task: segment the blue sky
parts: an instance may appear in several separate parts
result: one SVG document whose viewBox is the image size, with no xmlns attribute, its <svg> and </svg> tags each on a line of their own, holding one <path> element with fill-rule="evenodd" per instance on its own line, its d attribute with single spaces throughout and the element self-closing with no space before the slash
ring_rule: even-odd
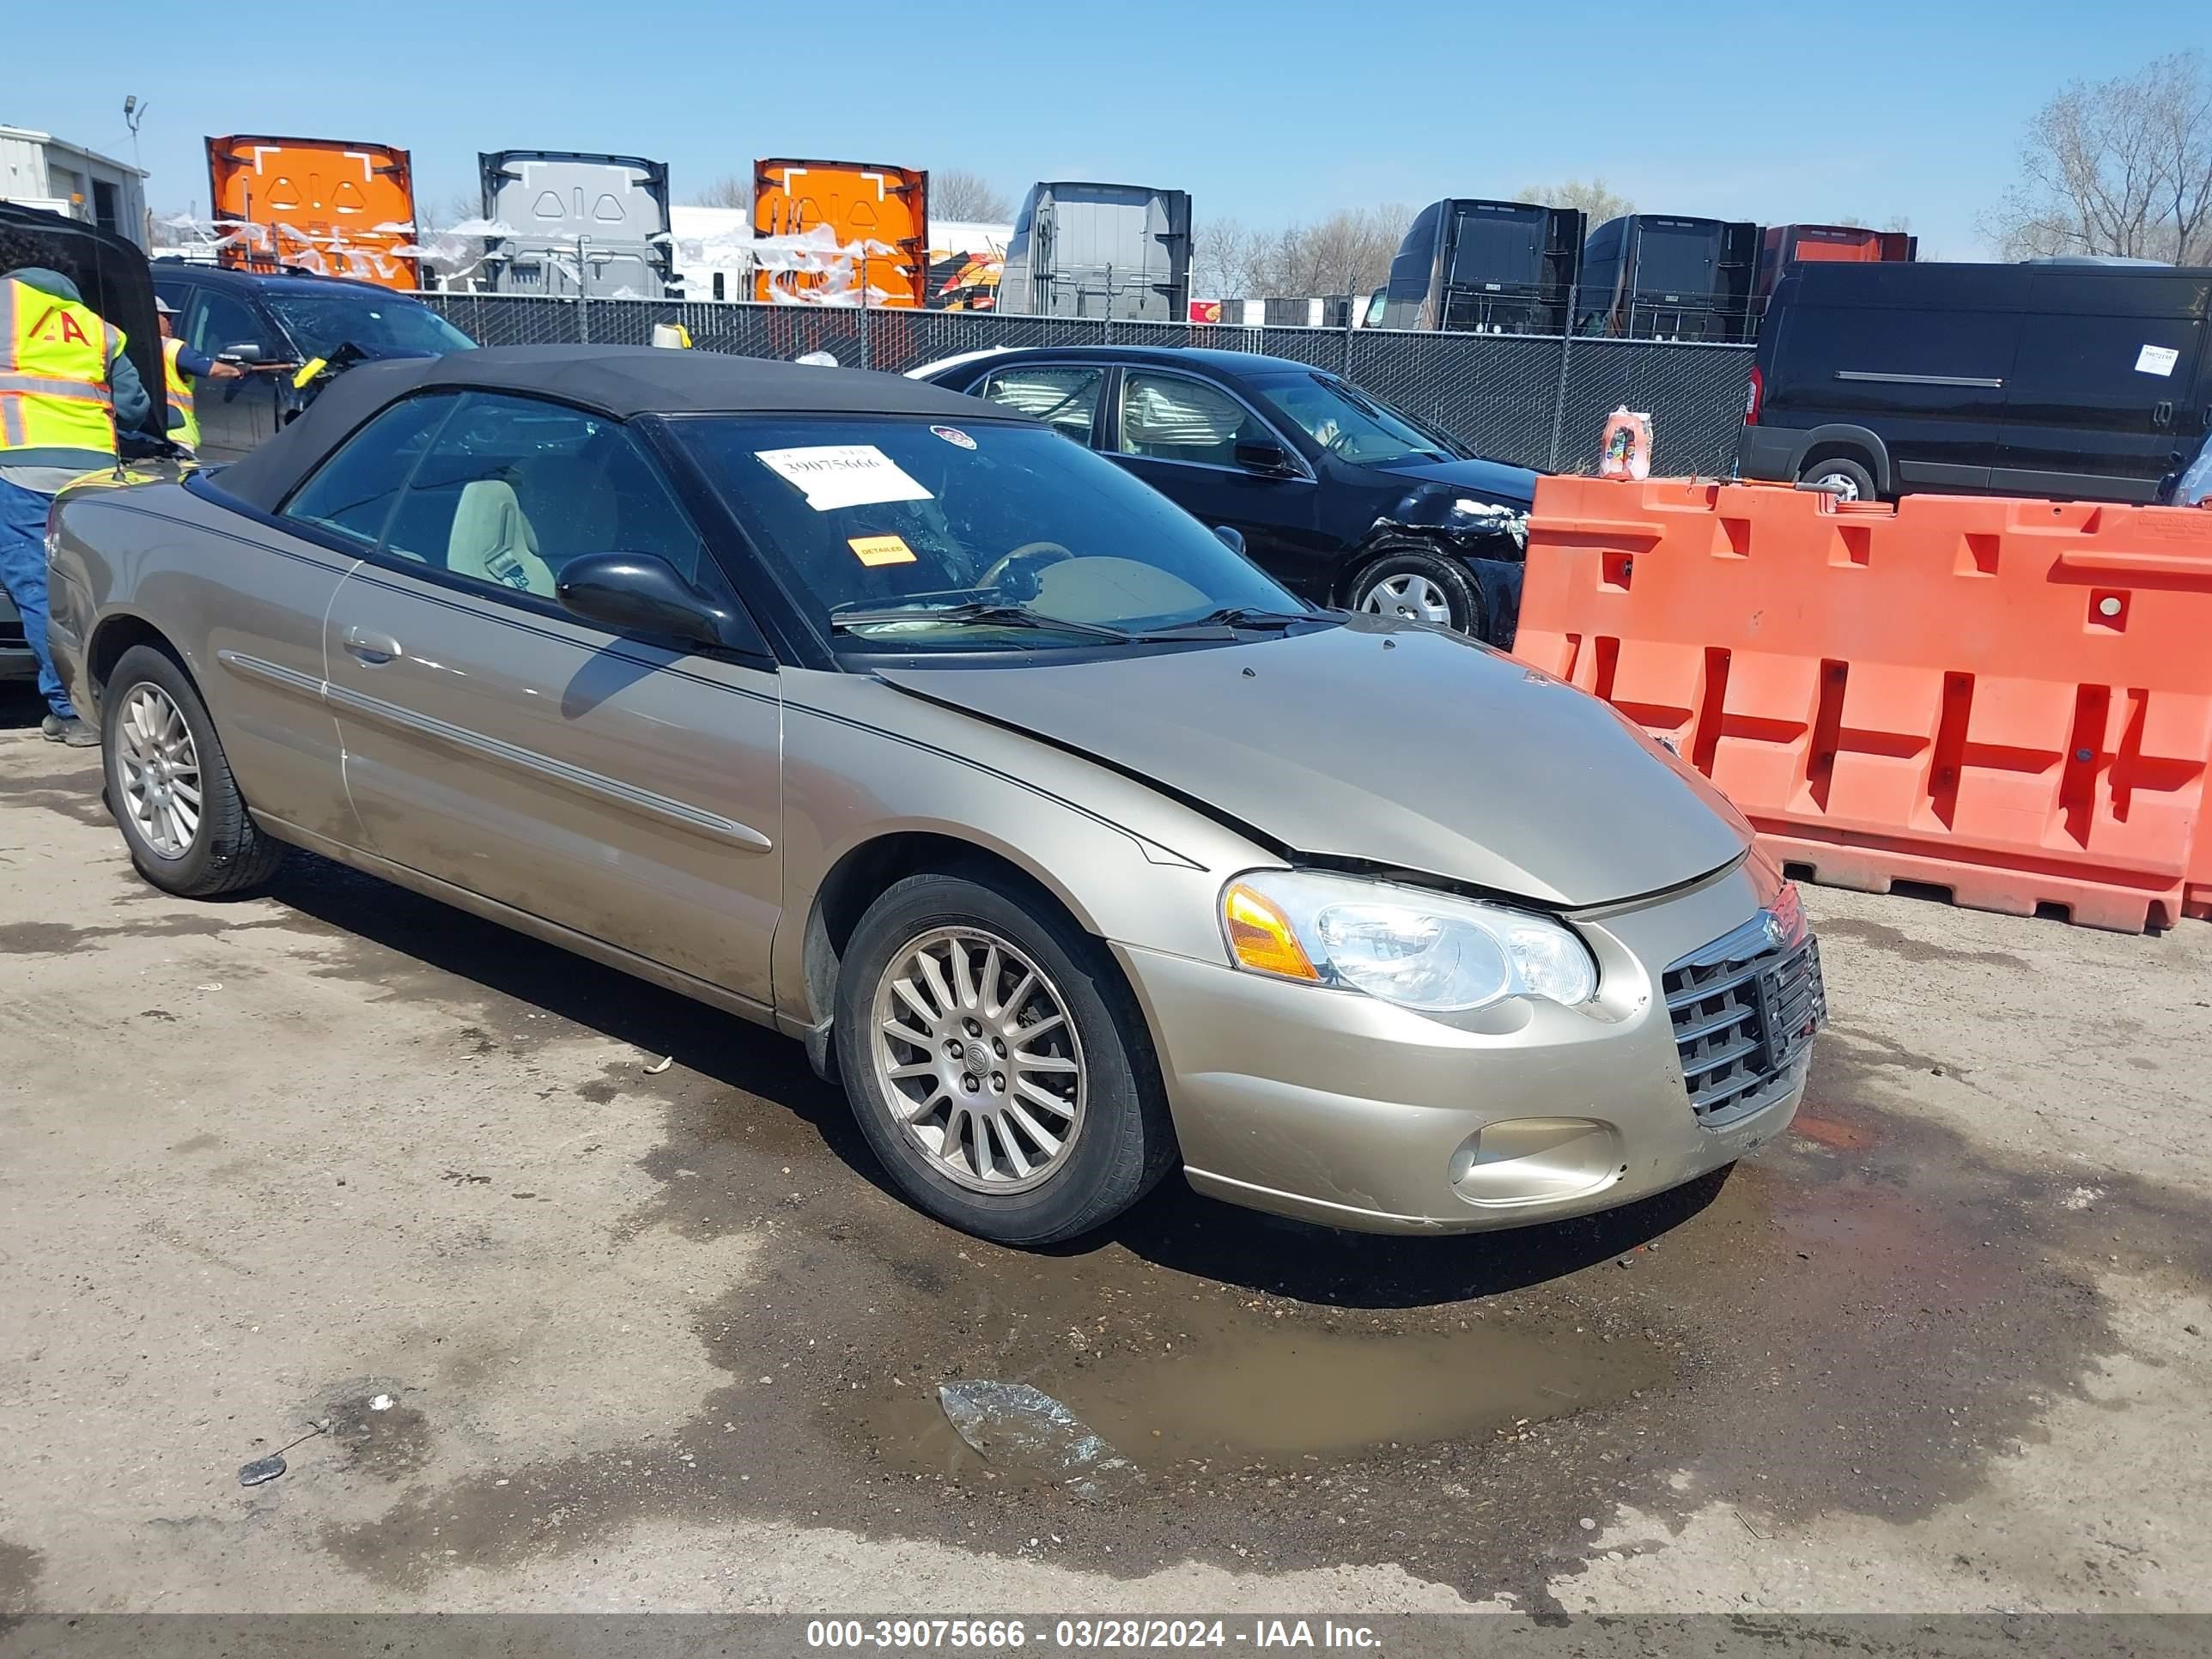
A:
<svg viewBox="0 0 2212 1659">
<path fill-rule="evenodd" d="M 1034 8 L 836 0 L 831 4 L 586 3 L 320 5 L 222 0 L 220 27 L 126 31 L 0 82 L 0 122 L 43 129 L 128 160 L 123 94 L 151 101 L 140 140 L 154 210 L 206 209 L 203 135 L 246 132 L 364 139 L 409 147 L 425 204 L 474 188 L 477 150 L 528 146 L 643 154 L 671 163 L 677 195 L 774 154 L 982 171 L 1014 197 L 1036 178 L 1090 178 L 1189 189 L 1195 213 L 1268 226 L 1368 204 L 1511 193 L 1525 184 L 1598 173 L 1646 209 L 1778 222 L 1907 216 L 1928 252 L 1954 259 L 1984 253 L 1975 217 L 2014 178 L 2022 125 L 2067 79 L 2128 73 L 2165 50 L 2212 45 L 2203 5 L 2141 0 L 2096 8 L 2038 0 L 1832 6 L 1672 3 L 1559 6 L 1284 0 L 1248 6 L 1139 1 Z"/>
</svg>

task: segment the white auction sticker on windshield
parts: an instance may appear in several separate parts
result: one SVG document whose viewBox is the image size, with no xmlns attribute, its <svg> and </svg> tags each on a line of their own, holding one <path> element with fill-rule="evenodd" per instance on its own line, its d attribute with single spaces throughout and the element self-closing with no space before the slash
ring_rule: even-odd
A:
<svg viewBox="0 0 2212 1659">
<path fill-rule="evenodd" d="M 805 494 L 809 506 L 817 512 L 894 502 L 933 500 L 931 493 L 873 445 L 808 446 L 755 453 L 758 459 Z"/>
<path fill-rule="evenodd" d="M 2177 365 L 2179 355 L 2179 349 L 2148 344 L 2142 345 L 2135 367 L 2137 372 L 2163 377 L 2170 377 Z"/>
</svg>

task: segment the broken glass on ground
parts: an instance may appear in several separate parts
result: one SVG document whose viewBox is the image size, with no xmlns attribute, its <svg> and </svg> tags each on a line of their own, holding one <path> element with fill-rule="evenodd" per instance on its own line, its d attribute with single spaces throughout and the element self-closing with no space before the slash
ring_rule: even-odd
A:
<svg viewBox="0 0 2212 1659">
<path fill-rule="evenodd" d="M 939 1390 L 942 1408 L 963 1442 L 994 1465 L 1022 1468 L 1088 1500 L 1105 1499 L 1142 1482 L 1141 1472 L 1079 1419 L 1064 1404 L 1028 1384 L 973 1380 L 945 1384 Z"/>
</svg>

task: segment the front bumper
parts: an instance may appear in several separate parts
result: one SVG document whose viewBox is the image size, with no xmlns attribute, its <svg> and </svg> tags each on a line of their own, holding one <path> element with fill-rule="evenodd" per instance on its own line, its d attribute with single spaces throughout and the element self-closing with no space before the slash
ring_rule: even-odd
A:
<svg viewBox="0 0 2212 1659">
<path fill-rule="evenodd" d="M 1771 873 L 1754 857 L 1688 890 L 1574 918 L 1600 959 L 1601 996 L 1587 1011 L 1517 1001 L 1448 1024 L 1354 994 L 1324 990 L 1139 948 L 1115 947 L 1152 1021 L 1188 1177 L 1196 1188 L 1236 1203 L 1335 1226 L 1382 1232 L 1468 1231 L 1523 1225 L 1613 1207 L 1680 1185 L 1742 1157 L 1789 1124 L 1802 1098 L 1808 1055 L 1801 1051 L 1768 1103 L 1717 1129 L 1700 1124 L 1688 1097 L 1662 983 L 1666 968 L 1742 926 L 1776 896 Z"/>
</svg>

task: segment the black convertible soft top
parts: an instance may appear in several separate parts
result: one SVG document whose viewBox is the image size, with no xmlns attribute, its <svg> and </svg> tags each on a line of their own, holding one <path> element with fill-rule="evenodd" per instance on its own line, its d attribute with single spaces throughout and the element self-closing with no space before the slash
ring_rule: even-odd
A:
<svg viewBox="0 0 2212 1659">
<path fill-rule="evenodd" d="M 742 413 L 853 413 L 932 416 L 949 420 L 1022 419 L 1005 410 L 902 376 L 743 357 L 698 350 L 616 346 L 490 347 L 438 356 L 362 363 L 337 375 L 297 421 L 211 482 L 223 495 L 270 513 L 330 452 L 382 408 L 422 389 L 451 387 L 532 393 L 559 399 L 620 419 L 650 414 Z"/>
</svg>

